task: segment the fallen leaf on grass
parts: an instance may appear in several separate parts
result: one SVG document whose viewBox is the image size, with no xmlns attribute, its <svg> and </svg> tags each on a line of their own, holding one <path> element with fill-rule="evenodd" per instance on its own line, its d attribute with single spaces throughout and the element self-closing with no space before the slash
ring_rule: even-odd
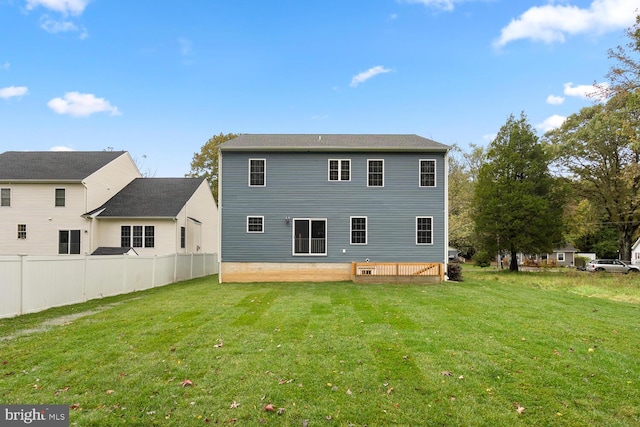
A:
<svg viewBox="0 0 640 427">
<path fill-rule="evenodd" d="M 75 410 L 81 410 L 81 407 L 79 403 L 75 403 L 71 405 L 70 404 L 70 409 Z"/>
<path fill-rule="evenodd" d="M 193 382 L 187 378 L 180 383 L 182 387 L 193 386 Z"/>
<path fill-rule="evenodd" d="M 388 395 L 389 395 L 393 392 L 394 388 L 393 387 L 389 387 L 386 393 Z"/>
<path fill-rule="evenodd" d="M 274 412 L 275 410 L 275 408 L 273 404 L 269 403 L 263 407 L 263 411 L 268 412 Z"/>
<path fill-rule="evenodd" d="M 284 408 L 278 408 L 277 413 L 279 415 L 281 415 L 285 413 L 286 411 L 286 409 Z"/>
<path fill-rule="evenodd" d="M 234 400 L 230 406 L 231 409 L 234 409 L 239 407 L 241 405 L 235 401 Z"/>
<path fill-rule="evenodd" d="M 519 403 L 515 403 L 514 405 L 516 408 L 516 412 L 519 414 L 521 414 L 525 412 L 525 408 L 520 405 Z"/>
<path fill-rule="evenodd" d="M 448 371 L 443 371 L 442 370 L 441 375 L 446 376 L 452 376 L 452 372 Z"/>
<path fill-rule="evenodd" d="M 107 390 L 106 393 L 108 395 L 110 395 L 114 393 L 114 390 Z"/>
<path fill-rule="evenodd" d="M 223 347 L 224 344 L 222 340 L 220 339 L 216 340 L 219 342 L 212 347 L 216 348 L 220 348 Z"/>
</svg>

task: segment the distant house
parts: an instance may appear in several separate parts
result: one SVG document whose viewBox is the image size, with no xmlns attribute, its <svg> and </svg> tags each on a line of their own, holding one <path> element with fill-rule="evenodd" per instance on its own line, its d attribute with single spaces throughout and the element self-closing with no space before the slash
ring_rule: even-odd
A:
<svg viewBox="0 0 640 427">
<path fill-rule="evenodd" d="M 569 266 L 575 266 L 576 249 L 571 245 L 569 244 L 560 248 L 554 248 L 551 253 L 539 254 L 526 254 L 518 253 L 518 259 L 519 265 L 546 265 Z"/>
<path fill-rule="evenodd" d="M 220 146 L 219 170 L 220 174 L 219 189 L 221 256 L 220 281 L 314 281 L 351 279 L 351 262 L 428 262 L 446 265 L 448 258 L 447 217 L 447 146 L 416 135 L 274 135 L 259 134 L 240 136 Z"/>
<path fill-rule="evenodd" d="M 67 152 L 7 152 L 0 154 L 0 255 L 57 255 L 123 253 L 132 251 L 141 255 L 157 255 L 193 252 L 217 252 L 218 242 L 216 235 L 218 216 L 216 205 L 208 185 L 204 179 L 186 178 L 143 178 L 128 152 L 89 152 L 71 151 Z"/>
</svg>

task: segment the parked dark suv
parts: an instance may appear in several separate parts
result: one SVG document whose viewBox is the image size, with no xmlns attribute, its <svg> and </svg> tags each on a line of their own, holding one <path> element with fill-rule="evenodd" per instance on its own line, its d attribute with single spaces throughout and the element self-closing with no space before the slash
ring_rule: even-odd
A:
<svg viewBox="0 0 640 427">
<path fill-rule="evenodd" d="M 611 259 L 600 259 L 596 260 L 592 260 L 587 263 L 585 268 L 587 271 L 596 272 L 625 273 L 624 274 L 631 272 L 634 273 L 640 273 L 640 268 L 634 265 L 625 263 L 619 260 Z"/>
</svg>

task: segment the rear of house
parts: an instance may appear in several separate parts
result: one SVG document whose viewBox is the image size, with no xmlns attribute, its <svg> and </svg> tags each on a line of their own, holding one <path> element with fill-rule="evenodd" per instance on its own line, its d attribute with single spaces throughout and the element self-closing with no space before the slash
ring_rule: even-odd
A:
<svg viewBox="0 0 640 427">
<path fill-rule="evenodd" d="M 350 280 L 352 272 L 352 262 L 435 263 L 446 265 L 448 254 L 447 223 L 447 146 L 415 135 L 243 135 L 220 146 L 219 190 L 221 255 L 220 280 L 225 282 Z"/>
</svg>

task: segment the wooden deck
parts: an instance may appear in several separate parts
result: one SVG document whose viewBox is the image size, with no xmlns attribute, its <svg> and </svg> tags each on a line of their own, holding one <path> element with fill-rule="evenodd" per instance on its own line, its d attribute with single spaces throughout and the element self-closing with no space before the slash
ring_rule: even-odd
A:
<svg viewBox="0 0 640 427">
<path fill-rule="evenodd" d="M 444 265 L 440 263 L 418 263 L 364 262 L 352 262 L 352 281 L 360 283 L 380 283 L 384 282 L 399 283 L 440 283 L 444 282 Z"/>
</svg>

